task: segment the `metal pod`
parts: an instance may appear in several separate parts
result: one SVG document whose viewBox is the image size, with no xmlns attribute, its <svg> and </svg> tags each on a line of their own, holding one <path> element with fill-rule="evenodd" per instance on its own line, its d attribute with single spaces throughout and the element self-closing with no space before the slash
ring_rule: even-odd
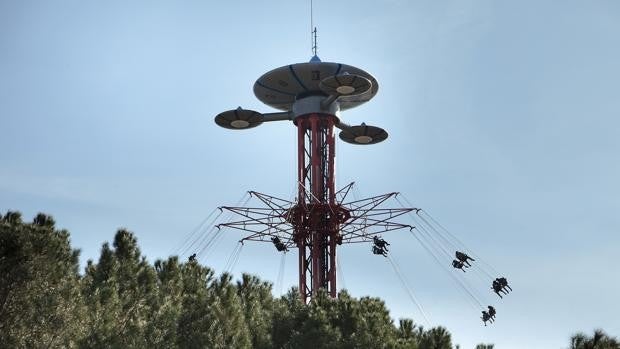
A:
<svg viewBox="0 0 620 349">
<path fill-rule="evenodd" d="M 345 73 L 344 74 L 331 76 L 324 79 L 320 82 L 319 86 L 322 91 L 330 95 L 345 96 L 356 96 L 364 94 L 372 88 L 372 82 L 368 79 L 360 75 Z"/>
<path fill-rule="evenodd" d="M 364 145 L 375 144 L 383 141 L 388 138 L 388 133 L 383 129 L 378 127 L 362 124 L 358 126 L 352 126 L 348 127 L 340 132 L 339 137 L 344 141 L 348 143 L 360 145 Z"/>
<path fill-rule="evenodd" d="M 258 126 L 262 124 L 264 120 L 264 116 L 260 113 L 252 110 L 246 110 L 239 107 L 239 108 L 233 110 L 229 110 L 221 113 L 216 116 L 214 121 L 218 125 L 224 128 L 236 130 L 252 128 Z"/>
</svg>

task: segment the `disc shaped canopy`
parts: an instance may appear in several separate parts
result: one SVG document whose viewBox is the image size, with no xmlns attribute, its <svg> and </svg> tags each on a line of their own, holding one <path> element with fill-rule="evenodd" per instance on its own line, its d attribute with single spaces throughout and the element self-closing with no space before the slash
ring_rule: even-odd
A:
<svg viewBox="0 0 620 349">
<path fill-rule="evenodd" d="M 276 109 L 287 111 L 291 110 L 296 100 L 309 96 L 321 95 L 326 96 L 330 94 L 322 90 L 320 86 L 323 80 L 334 76 L 342 77 L 345 73 L 363 78 L 370 82 L 370 88 L 360 94 L 349 95 L 345 94 L 338 99 L 340 110 L 350 109 L 366 102 L 375 96 L 378 90 L 378 84 L 375 78 L 361 69 L 345 64 L 315 60 L 307 63 L 300 63 L 284 66 L 270 71 L 261 76 L 254 84 L 254 92 L 257 98 L 264 103 Z"/>
<path fill-rule="evenodd" d="M 341 75 L 335 75 L 324 79 L 320 82 L 319 86 L 322 91 L 330 95 L 351 96 L 357 96 L 365 93 L 372 88 L 372 84 L 370 80 L 360 75 L 346 73 Z"/>
<path fill-rule="evenodd" d="M 251 110 L 247 110 L 239 108 L 233 110 L 229 110 L 221 113 L 216 116 L 215 119 L 216 124 L 224 128 L 236 130 L 252 128 L 258 126 L 263 123 L 264 117 L 261 113 Z"/>
<path fill-rule="evenodd" d="M 349 127 L 341 131 L 339 135 L 340 139 L 348 143 L 360 145 L 364 145 L 375 144 L 383 141 L 388 138 L 388 133 L 383 129 L 378 127 L 361 124 L 363 125 Z"/>
</svg>

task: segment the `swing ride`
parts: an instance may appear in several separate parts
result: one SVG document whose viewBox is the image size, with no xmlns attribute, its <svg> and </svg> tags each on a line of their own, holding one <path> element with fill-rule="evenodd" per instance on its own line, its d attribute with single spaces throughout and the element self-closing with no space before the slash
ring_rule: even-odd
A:
<svg viewBox="0 0 620 349">
<path fill-rule="evenodd" d="M 207 233 L 195 233 L 184 243 L 182 254 L 191 254 L 190 259 L 194 260 L 202 255 L 220 239 L 224 230 L 237 231 L 243 235 L 226 264 L 225 270 L 231 270 L 238 260 L 244 242 L 265 242 L 273 245 L 278 253 L 286 254 L 297 249 L 299 297 L 306 304 L 323 288 L 331 297 L 337 297 L 337 249 L 348 244 L 369 244 L 374 255 L 385 257 L 390 263 L 410 297 L 426 318 L 423 310 L 389 252 L 389 242 L 384 239 L 384 235 L 397 231 L 408 231 L 460 287 L 477 311 L 482 309 L 482 319 L 485 325 L 495 320 L 496 312 L 494 307 L 484 305 L 479 294 L 468 282 L 469 274 L 478 274 L 500 298 L 512 291 L 505 278 L 466 247 L 452 234 L 422 209 L 413 207 L 402 194 L 394 192 L 361 199 L 350 197 L 354 182 L 336 190 L 335 175 L 336 128 L 340 130 L 339 137 L 344 142 L 356 145 L 372 145 L 386 140 L 389 134 L 380 127 L 365 124 L 349 125 L 342 120 L 341 113 L 370 101 L 378 92 L 378 81 L 366 71 L 350 65 L 321 61 L 316 54 L 316 29 L 314 29 L 313 57 L 309 62 L 287 65 L 270 71 L 258 78 L 254 85 L 254 94 L 263 103 L 279 111 L 267 113 L 239 108 L 222 112 L 215 117 L 215 124 L 230 130 L 243 130 L 256 127 L 268 122 L 289 121 L 297 130 L 297 163 L 296 198 L 289 200 L 250 190 L 237 205 L 220 207 L 206 219 Z M 218 219 L 224 213 L 229 214 L 227 219 Z M 247 206 L 250 200 L 254 200 L 253 205 Z"/>
</svg>

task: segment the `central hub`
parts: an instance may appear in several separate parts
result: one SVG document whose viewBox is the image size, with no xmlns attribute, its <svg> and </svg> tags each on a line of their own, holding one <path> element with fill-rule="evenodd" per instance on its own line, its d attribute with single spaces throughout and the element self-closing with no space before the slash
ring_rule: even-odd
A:
<svg viewBox="0 0 620 349">
<path fill-rule="evenodd" d="M 326 97 L 314 95 L 315 96 L 308 96 L 297 100 L 293 103 L 292 108 L 294 118 L 301 116 L 312 114 L 328 114 L 334 116 L 338 116 L 340 109 L 340 104 L 337 102 L 332 103 L 325 108 L 322 104 Z"/>
<path fill-rule="evenodd" d="M 274 69 L 261 76 L 254 84 L 254 92 L 257 98 L 264 103 L 274 108 L 285 111 L 291 110 L 296 102 L 311 94 L 326 96 L 325 90 L 333 89 L 336 94 L 341 95 L 338 99 L 339 110 L 346 110 L 362 104 L 373 98 L 378 91 L 378 83 L 374 77 L 361 69 L 345 64 L 317 60 L 310 62 L 293 64 Z M 327 86 L 321 86 L 321 82 L 327 82 Z M 354 91 L 362 94 L 351 95 Z"/>
</svg>

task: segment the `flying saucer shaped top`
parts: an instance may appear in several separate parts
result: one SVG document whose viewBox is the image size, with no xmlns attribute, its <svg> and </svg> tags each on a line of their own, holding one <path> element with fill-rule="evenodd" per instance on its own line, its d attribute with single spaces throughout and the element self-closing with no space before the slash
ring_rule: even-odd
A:
<svg viewBox="0 0 620 349">
<path fill-rule="evenodd" d="M 344 141 L 348 143 L 362 145 L 376 144 L 388 138 L 388 133 L 384 129 L 377 127 L 363 124 L 358 126 L 352 126 L 340 132 L 339 137 Z"/>
<path fill-rule="evenodd" d="M 257 98 L 264 103 L 277 109 L 287 111 L 292 109 L 292 105 L 296 100 L 307 96 L 320 95 L 325 96 L 329 94 L 323 91 L 320 86 L 324 79 L 336 76 L 339 78 L 347 73 L 352 76 L 358 76 L 370 82 L 370 88 L 360 94 L 341 96 L 338 100 L 341 110 L 350 109 L 366 102 L 375 96 L 378 90 L 378 84 L 375 78 L 361 69 L 348 65 L 330 62 L 311 61 L 307 63 L 301 63 L 284 66 L 273 70 L 261 76 L 254 85 L 254 92 Z"/>
<path fill-rule="evenodd" d="M 345 74 L 328 77 L 322 80 L 319 85 L 320 89 L 324 92 L 330 95 L 349 96 L 357 96 L 365 93 L 372 88 L 372 83 L 366 78 L 362 76 L 354 74 L 345 73 Z"/>
<path fill-rule="evenodd" d="M 216 116 L 215 119 L 216 124 L 224 128 L 237 130 L 242 129 L 246 129 L 258 126 L 263 123 L 264 117 L 261 113 L 255 111 L 238 108 L 234 110 L 229 110 L 221 113 Z"/>
</svg>

